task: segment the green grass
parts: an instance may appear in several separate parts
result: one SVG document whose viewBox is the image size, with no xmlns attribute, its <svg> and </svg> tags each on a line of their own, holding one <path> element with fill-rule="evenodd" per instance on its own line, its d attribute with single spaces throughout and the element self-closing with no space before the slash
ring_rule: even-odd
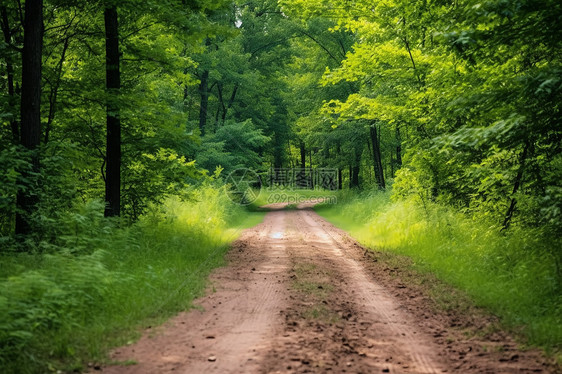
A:
<svg viewBox="0 0 562 374">
<path fill-rule="evenodd" d="M 528 344 L 539 346 L 559 356 L 562 346 L 562 296 L 555 262 L 556 239 L 542 237 L 539 229 L 514 227 L 506 233 L 500 233 L 499 227 L 490 224 L 484 220 L 473 219 L 452 209 L 435 204 L 426 204 L 425 208 L 412 199 L 407 201 L 391 201 L 389 193 L 372 193 L 353 196 L 340 196 L 338 206 L 318 206 L 318 212 L 336 225 L 348 231 L 365 246 L 381 251 L 410 257 L 417 270 L 434 273 L 438 278 L 467 293 L 477 305 L 482 306 L 500 317 L 504 326 L 524 337 Z"/>
<path fill-rule="evenodd" d="M 65 238 L 60 238 L 56 248 L 51 248 L 51 254 L 3 254 L 0 258 L 0 365 L 1 373 L 27 373 L 82 370 L 85 362 L 106 360 L 108 350 L 112 347 L 128 343 L 139 337 L 142 328 L 159 324 L 179 311 L 189 309 L 194 298 L 202 294 L 207 284 L 207 276 L 212 269 L 223 264 L 223 257 L 231 241 L 235 239 L 243 228 L 255 225 L 263 219 L 263 213 L 250 212 L 230 203 L 222 191 L 208 187 L 195 191 L 193 201 L 186 202 L 174 197 L 169 198 L 162 206 L 155 207 L 131 227 L 119 229 L 116 225 L 103 219 L 103 206 L 93 203 L 71 219 Z"/>
</svg>

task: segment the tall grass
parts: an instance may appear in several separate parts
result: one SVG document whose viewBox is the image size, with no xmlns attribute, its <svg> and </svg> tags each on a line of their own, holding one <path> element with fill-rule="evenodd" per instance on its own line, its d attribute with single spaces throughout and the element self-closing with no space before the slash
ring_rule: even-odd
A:
<svg viewBox="0 0 562 374">
<path fill-rule="evenodd" d="M 46 243 L 40 244 L 43 254 L 4 254 L 0 256 L 0 367 L 1 373 L 32 373 L 59 370 L 81 370 L 85 361 L 103 360 L 110 347 L 125 343 L 138 336 L 139 328 L 158 323 L 177 312 L 189 308 L 194 298 L 204 290 L 207 276 L 212 269 L 221 265 L 229 243 L 236 238 L 241 228 L 256 224 L 263 218 L 262 214 L 249 212 L 231 203 L 223 192 L 215 188 L 208 187 L 193 191 L 191 201 L 184 201 L 172 196 L 161 206 L 155 206 L 134 225 L 127 228 L 118 228 L 117 224 L 102 218 L 103 205 L 95 202 L 80 207 L 60 220 L 61 236 L 47 245 L 51 253 L 44 255 Z"/>
<path fill-rule="evenodd" d="M 523 334 L 531 344 L 559 352 L 562 347 L 562 294 L 556 268 L 554 252 L 561 249 L 552 247 L 560 244 L 554 239 L 546 240 L 539 229 L 516 227 L 507 232 L 500 233 L 500 228 L 481 219 L 473 219 L 450 208 L 434 204 L 421 205 L 413 199 L 393 202 L 387 193 L 372 193 L 340 198 L 337 208 L 321 207 L 318 212 L 334 223 L 347 230 L 363 244 L 368 247 L 411 257 L 419 270 L 433 272 L 441 279 L 467 292 L 477 304 L 485 307 L 500 317 L 505 325 Z"/>
</svg>

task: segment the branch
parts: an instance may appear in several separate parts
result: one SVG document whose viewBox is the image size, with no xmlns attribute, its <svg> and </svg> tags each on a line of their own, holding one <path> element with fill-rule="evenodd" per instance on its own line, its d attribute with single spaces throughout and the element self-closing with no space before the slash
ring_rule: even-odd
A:
<svg viewBox="0 0 562 374">
<path fill-rule="evenodd" d="M 122 41 L 127 39 L 137 33 L 145 29 L 147 29 L 157 24 L 155 22 L 143 26 L 136 29 L 121 38 Z"/>
<path fill-rule="evenodd" d="M 411 52 L 410 46 L 408 41 L 404 36 L 403 40 L 407 49 L 409 55 L 413 66 L 414 73 L 419 83 L 422 85 L 422 82 L 417 69 L 416 66 L 413 56 Z"/>
<path fill-rule="evenodd" d="M 286 39 L 281 39 L 264 45 L 258 48 L 250 53 L 250 58 L 253 58 L 256 53 L 261 50 L 271 46 L 287 40 L 291 38 L 284 38 Z"/>
<path fill-rule="evenodd" d="M 308 37 L 322 48 L 331 58 L 339 64 L 342 61 L 340 60 L 339 60 L 321 43 L 315 38 L 304 30 L 300 30 L 301 33 Z"/>
</svg>

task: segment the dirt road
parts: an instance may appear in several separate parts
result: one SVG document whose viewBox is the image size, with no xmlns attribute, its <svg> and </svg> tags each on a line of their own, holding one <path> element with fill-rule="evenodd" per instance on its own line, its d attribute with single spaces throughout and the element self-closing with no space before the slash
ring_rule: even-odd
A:
<svg viewBox="0 0 562 374">
<path fill-rule="evenodd" d="M 369 255 L 343 232 L 333 227 L 309 208 L 296 210 L 275 210 L 268 213 L 263 223 L 244 232 L 229 254 L 229 264 L 212 275 L 212 290 L 196 303 L 202 307 L 179 315 L 157 331 L 148 331 L 138 343 L 116 350 L 112 358 L 117 361 L 135 360 L 137 365 L 104 367 L 103 373 L 395 373 L 490 373 L 555 372 L 536 351 L 519 351 L 515 342 L 503 333 L 489 331 L 476 335 L 473 330 L 486 329 L 491 321 L 482 317 L 460 321 L 455 312 L 438 311 L 417 286 L 406 284 L 389 269 L 376 264 Z"/>
</svg>

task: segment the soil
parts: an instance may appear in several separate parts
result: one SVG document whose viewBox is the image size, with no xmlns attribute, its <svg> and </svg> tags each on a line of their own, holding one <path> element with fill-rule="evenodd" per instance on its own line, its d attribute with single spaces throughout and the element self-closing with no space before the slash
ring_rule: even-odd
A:
<svg viewBox="0 0 562 374">
<path fill-rule="evenodd" d="M 137 343 L 114 350 L 111 357 L 114 362 L 137 362 L 131 365 L 104 366 L 100 369 L 105 373 L 418 373 L 555 373 L 559 370 L 538 350 L 522 350 L 512 337 L 498 329 L 496 319 L 473 307 L 439 307 L 431 294 L 433 279 L 416 277 L 400 266 L 392 267 L 377 254 L 364 249 L 343 232 L 325 221 L 305 204 L 294 210 L 284 210 L 274 205 L 262 224 L 245 231 L 228 254 L 228 265 L 212 273 L 208 295 L 197 300 L 198 308 L 180 314 L 158 329 L 149 329 Z M 454 293 L 452 289 L 440 288 L 441 292 Z"/>
</svg>

